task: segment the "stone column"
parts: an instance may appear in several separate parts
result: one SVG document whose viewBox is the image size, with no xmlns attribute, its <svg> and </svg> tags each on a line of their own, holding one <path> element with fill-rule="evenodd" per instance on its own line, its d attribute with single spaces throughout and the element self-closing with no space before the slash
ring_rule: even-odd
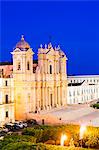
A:
<svg viewBox="0 0 99 150">
<path fill-rule="evenodd" d="M 57 87 L 55 85 L 54 90 L 54 106 L 57 106 Z"/>
<path fill-rule="evenodd" d="M 49 109 L 51 105 L 50 100 L 50 88 L 48 88 L 48 99 Z"/>
<path fill-rule="evenodd" d="M 47 60 L 45 60 L 45 75 L 47 72 Z"/>
<path fill-rule="evenodd" d="M 45 110 L 47 107 L 47 102 L 48 104 L 47 95 L 47 87 L 45 87 Z"/>
<path fill-rule="evenodd" d="M 42 91 L 43 103 L 43 109 L 45 109 L 45 87 L 42 87 Z"/>
<path fill-rule="evenodd" d="M 41 104 L 39 104 L 40 102 L 40 88 L 38 87 L 36 87 L 36 104 L 37 110 L 38 110 Z"/>
<path fill-rule="evenodd" d="M 60 105 L 63 105 L 63 88 L 61 84 L 60 89 Z"/>
<path fill-rule="evenodd" d="M 58 106 L 60 106 L 60 87 L 58 87 Z"/>
<path fill-rule="evenodd" d="M 54 91 L 54 87 L 53 85 L 52 96 L 52 107 L 54 107 L 55 95 L 54 97 L 55 93 Z"/>
<path fill-rule="evenodd" d="M 49 88 L 47 86 L 46 91 L 47 98 L 46 96 L 47 100 L 47 109 L 50 109 L 48 108 L 49 102 Z"/>
</svg>

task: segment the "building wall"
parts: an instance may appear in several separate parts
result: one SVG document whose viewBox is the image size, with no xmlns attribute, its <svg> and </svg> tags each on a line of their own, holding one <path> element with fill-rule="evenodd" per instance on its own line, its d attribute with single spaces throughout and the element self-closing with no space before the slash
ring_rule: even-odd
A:
<svg viewBox="0 0 99 150">
<path fill-rule="evenodd" d="M 11 122 L 9 121 L 13 122 L 15 118 L 14 117 L 14 94 L 13 79 L 11 78 L 0 78 L 0 125 L 1 125 L 7 122 Z"/>
<path fill-rule="evenodd" d="M 67 95 L 68 99 L 67 97 L 67 103 L 70 104 L 86 103 L 88 103 L 94 100 L 94 101 L 98 99 L 99 97 L 99 76 L 97 75 L 90 75 L 88 76 L 69 76 L 68 79 L 68 83 L 79 83 L 84 82 L 80 85 L 76 86 L 68 86 L 68 91 L 67 89 L 68 93 L 67 91 L 68 94 Z"/>
</svg>

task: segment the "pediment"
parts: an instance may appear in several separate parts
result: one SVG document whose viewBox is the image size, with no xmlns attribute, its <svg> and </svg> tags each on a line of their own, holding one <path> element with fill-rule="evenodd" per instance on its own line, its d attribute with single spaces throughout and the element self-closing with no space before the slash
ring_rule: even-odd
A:
<svg viewBox="0 0 99 150">
<path fill-rule="evenodd" d="M 12 52 L 20 52 L 22 51 L 18 48 L 17 48 Z"/>
<path fill-rule="evenodd" d="M 64 56 L 60 58 L 64 61 L 68 60 L 65 54 Z"/>
</svg>

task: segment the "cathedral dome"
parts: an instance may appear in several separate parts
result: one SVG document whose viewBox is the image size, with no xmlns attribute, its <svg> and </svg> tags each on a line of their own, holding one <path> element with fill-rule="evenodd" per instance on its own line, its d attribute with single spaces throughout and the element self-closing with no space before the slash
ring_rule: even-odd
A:
<svg viewBox="0 0 99 150">
<path fill-rule="evenodd" d="M 24 39 L 23 35 L 22 34 L 21 40 L 16 44 L 16 48 L 18 48 L 23 51 L 25 51 L 29 49 L 30 47 L 30 46 Z"/>
</svg>

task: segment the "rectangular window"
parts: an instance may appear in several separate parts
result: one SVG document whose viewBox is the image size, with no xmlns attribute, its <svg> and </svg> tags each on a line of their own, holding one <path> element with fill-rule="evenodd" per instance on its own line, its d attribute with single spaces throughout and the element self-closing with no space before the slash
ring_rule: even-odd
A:
<svg viewBox="0 0 99 150">
<path fill-rule="evenodd" d="M 4 74 L 4 70 L 2 68 L 2 76 Z"/>
<path fill-rule="evenodd" d="M 6 119 L 8 116 L 8 111 L 6 111 Z"/>
<path fill-rule="evenodd" d="M 8 86 L 8 83 L 6 79 L 5 84 L 5 86 Z"/>
<path fill-rule="evenodd" d="M 21 65 L 19 61 L 17 70 L 21 70 Z"/>
<path fill-rule="evenodd" d="M 8 95 L 5 95 L 5 103 L 8 104 Z"/>
<path fill-rule="evenodd" d="M 50 94 L 51 105 L 52 107 L 52 94 Z"/>
<path fill-rule="evenodd" d="M 52 65 L 50 65 L 50 74 L 52 74 Z"/>
<path fill-rule="evenodd" d="M 27 70 L 30 70 L 30 66 L 28 61 L 27 64 Z"/>
</svg>

